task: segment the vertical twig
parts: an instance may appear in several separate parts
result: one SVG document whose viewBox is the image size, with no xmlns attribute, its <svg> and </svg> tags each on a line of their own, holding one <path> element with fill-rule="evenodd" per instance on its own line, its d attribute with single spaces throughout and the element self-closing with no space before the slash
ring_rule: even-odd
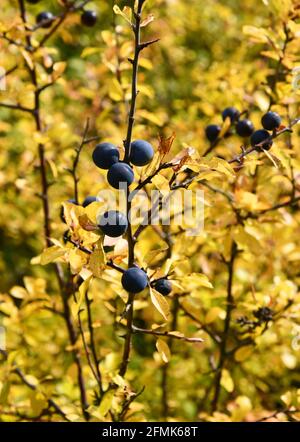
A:
<svg viewBox="0 0 300 442">
<path fill-rule="evenodd" d="M 86 138 L 89 128 L 89 119 L 87 119 L 82 137 L 81 142 L 78 148 L 76 149 L 72 169 L 69 170 L 72 176 L 74 185 L 74 199 L 77 204 L 79 203 L 79 195 L 78 188 L 79 178 L 77 175 L 77 169 L 81 152 L 86 140 Z"/>
<path fill-rule="evenodd" d="M 139 0 L 136 12 L 133 5 L 133 14 L 135 18 L 135 23 L 132 25 L 134 33 L 134 57 L 132 61 L 132 67 L 131 101 L 128 119 L 128 123 L 126 139 L 124 140 L 125 156 L 124 161 L 129 162 L 132 134 L 135 118 L 136 100 L 138 92 L 137 88 L 138 78 L 138 71 L 139 57 L 141 49 L 140 44 L 140 36 L 141 14 L 144 0 Z M 127 323 L 127 329 L 124 346 L 122 360 L 119 373 L 123 377 L 126 373 L 130 355 L 132 334 L 133 312 L 133 308 L 134 294 L 129 293 L 126 305 Z M 128 268 L 134 264 L 134 250 L 135 242 L 133 238 L 132 229 L 130 219 L 128 219 L 129 223 L 128 224 L 127 238 L 128 242 Z M 129 190 L 127 186 L 127 218 L 131 209 L 131 202 L 129 196 Z"/>
<path fill-rule="evenodd" d="M 162 395 L 161 399 L 162 405 L 162 417 L 166 420 L 169 414 L 168 397 L 168 374 L 170 365 L 171 364 L 167 363 L 162 366 L 162 377 L 161 381 Z M 172 317 L 172 323 L 171 330 L 177 330 L 178 311 L 180 306 L 178 296 L 175 295 L 173 300 Z M 169 337 L 168 341 L 168 345 L 170 349 L 170 352 L 172 352 L 173 344 L 173 339 Z"/>
<path fill-rule="evenodd" d="M 92 360 L 89 347 L 85 337 L 83 325 L 81 318 L 81 312 L 84 310 L 79 310 L 78 313 L 78 319 L 80 334 L 82 339 L 83 345 L 87 360 L 88 364 L 95 379 L 97 383 L 99 388 L 100 396 L 102 395 L 102 387 L 101 380 L 98 375 L 98 373 L 95 366 L 99 365 L 94 366 L 94 360 Z"/>
<path fill-rule="evenodd" d="M 233 286 L 234 266 L 237 253 L 237 246 L 235 242 L 232 242 L 231 253 L 230 259 L 228 263 L 228 271 L 227 294 L 227 298 L 226 315 L 224 324 L 224 328 L 220 345 L 220 352 L 219 361 L 214 382 L 214 394 L 212 402 L 212 410 L 213 412 L 217 410 L 220 392 L 221 384 L 222 372 L 226 359 L 227 342 L 230 329 L 231 315 L 232 311 L 234 307 L 234 301 L 232 292 Z"/>
<path fill-rule="evenodd" d="M 97 375 L 100 394 L 101 396 L 103 392 L 102 381 L 102 377 L 99 366 L 99 361 L 97 356 L 95 339 L 94 335 L 94 331 L 92 317 L 91 305 L 92 303 L 88 296 L 88 290 L 85 295 L 85 301 L 87 308 L 87 315 L 88 325 L 90 340 L 90 346 L 94 363 L 96 370 Z"/>
<path fill-rule="evenodd" d="M 145 0 L 138 0 L 137 12 L 133 10 L 133 14 L 135 18 L 135 23 L 131 26 L 133 26 L 134 35 L 135 39 L 134 54 L 133 60 L 131 60 L 132 64 L 132 72 L 131 95 L 131 101 L 128 119 L 128 125 L 126 139 L 124 140 L 125 156 L 124 160 L 128 162 L 130 157 L 130 153 L 132 133 L 135 120 L 136 100 L 138 93 L 137 85 L 138 83 L 138 75 L 139 57 L 141 49 L 140 34 L 141 17 L 142 7 Z"/>
<path fill-rule="evenodd" d="M 88 405 L 84 380 L 81 360 L 79 352 L 76 348 L 77 335 L 72 318 L 68 301 L 68 293 L 65 282 L 63 270 L 59 264 L 55 263 L 54 265 L 60 289 L 63 306 L 63 315 L 68 330 L 69 340 L 71 344 L 74 361 L 77 367 L 77 375 L 80 393 L 81 409 L 86 420 L 90 417 L 87 411 Z M 47 179 L 45 151 L 45 147 L 41 142 L 38 145 L 42 192 L 42 198 L 44 218 L 44 234 L 47 247 L 51 245 L 51 230 L 48 189 L 49 185 Z M 43 130 L 40 112 L 40 95 L 43 89 L 39 89 L 35 65 L 32 67 L 27 64 L 32 83 L 35 89 L 34 94 L 34 105 L 33 114 L 36 126 L 36 130 L 40 132 Z M 21 17 L 26 31 L 27 27 L 26 10 L 24 0 L 19 0 L 19 8 Z M 31 36 L 26 32 L 26 40 L 28 47 L 31 47 Z"/>
</svg>

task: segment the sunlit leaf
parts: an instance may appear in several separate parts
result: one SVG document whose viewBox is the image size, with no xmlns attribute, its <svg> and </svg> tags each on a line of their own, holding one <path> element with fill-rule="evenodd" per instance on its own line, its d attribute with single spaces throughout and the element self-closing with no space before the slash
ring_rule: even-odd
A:
<svg viewBox="0 0 300 442">
<path fill-rule="evenodd" d="M 166 342 L 162 339 L 158 339 L 156 343 L 156 347 L 164 363 L 168 363 L 171 357 L 171 355 L 169 347 Z"/>
<path fill-rule="evenodd" d="M 44 250 L 40 257 L 40 263 L 43 265 L 49 264 L 65 254 L 65 249 L 61 247 L 54 245 L 56 246 L 52 246 Z"/>
<path fill-rule="evenodd" d="M 168 320 L 168 317 L 170 312 L 168 303 L 164 296 L 157 291 L 151 287 L 150 288 L 150 295 L 152 303 L 165 320 Z"/>
</svg>

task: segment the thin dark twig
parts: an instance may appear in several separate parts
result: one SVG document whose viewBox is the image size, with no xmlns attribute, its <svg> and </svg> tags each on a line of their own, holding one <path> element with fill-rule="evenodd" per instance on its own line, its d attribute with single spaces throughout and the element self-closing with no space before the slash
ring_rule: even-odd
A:
<svg viewBox="0 0 300 442">
<path fill-rule="evenodd" d="M 68 237 L 67 240 L 69 242 L 75 246 L 77 248 L 83 252 L 89 255 L 93 253 L 93 251 L 81 245 L 72 239 L 73 238 Z M 121 267 L 114 263 L 111 258 L 111 260 L 106 261 L 106 265 L 122 273 L 124 273 L 125 270 Z"/>
<path fill-rule="evenodd" d="M 73 162 L 72 169 L 70 169 L 70 172 L 73 178 L 74 188 L 74 199 L 76 203 L 77 205 L 79 201 L 78 194 L 78 188 L 79 178 L 77 175 L 77 169 L 79 162 L 80 156 L 82 149 L 85 144 L 86 137 L 89 129 L 89 119 L 87 119 L 84 130 L 81 142 L 79 146 L 76 150 L 76 153 Z"/>
<path fill-rule="evenodd" d="M 215 343 L 220 344 L 221 340 L 220 336 L 217 335 L 213 332 L 206 326 L 203 324 L 192 314 L 181 304 L 180 303 L 180 308 L 185 314 L 185 315 L 189 317 L 199 325 L 199 329 L 203 329 L 214 341 Z"/>
<path fill-rule="evenodd" d="M 92 361 L 90 352 L 84 333 L 83 324 L 81 318 L 82 309 L 79 309 L 78 314 L 78 320 L 80 333 L 82 340 L 88 364 L 95 379 L 99 387 L 100 393 L 101 396 L 103 391 L 102 389 L 101 376 L 101 374 L 99 372 L 98 362 L 94 367 L 94 361 Z M 98 371 L 97 369 L 96 367 L 98 367 Z"/>
<path fill-rule="evenodd" d="M 126 139 L 124 140 L 125 156 L 124 161 L 128 162 L 130 157 L 131 143 L 132 133 L 135 120 L 136 101 L 138 93 L 137 85 L 138 81 L 138 73 L 140 50 L 140 32 L 142 5 L 143 7 L 144 0 L 138 0 L 137 11 L 135 11 L 133 5 L 133 14 L 135 18 L 135 24 L 133 25 L 134 37 L 134 57 L 132 61 L 132 71 L 131 94 L 131 100 L 129 114 L 128 119 L 128 123 Z"/>
<path fill-rule="evenodd" d="M 162 398 L 162 415 L 166 421 L 169 414 L 168 391 L 168 379 L 170 364 L 169 362 L 162 365 L 162 376 L 161 381 L 162 395 L 161 400 Z M 178 318 L 179 306 L 180 306 L 178 296 L 174 295 L 172 302 L 172 322 L 171 327 L 173 331 L 177 329 Z M 173 347 L 173 340 L 169 335 L 167 342 L 171 354 Z"/>
<path fill-rule="evenodd" d="M 287 201 L 286 202 L 277 204 L 269 208 L 258 211 L 258 213 L 259 215 L 267 213 L 271 211 L 277 210 L 284 207 L 291 206 L 295 205 L 299 200 L 300 202 L 300 197 L 297 197 L 290 199 Z"/>
<path fill-rule="evenodd" d="M 134 190 L 134 192 L 143 188 L 148 184 L 151 183 L 152 179 L 162 170 L 166 169 L 171 168 L 175 165 L 171 163 L 163 163 L 159 165 L 159 166 L 153 173 L 144 180 L 138 183 L 138 184 Z"/>
<path fill-rule="evenodd" d="M 137 86 L 138 82 L 138 72 L 140 49 L 140 31 L 142 7 L 145 0 L 138 0 L 137 10 L 135 11 L 133 4 L 132 11 L 136 22 L 132 26 L 134 34 L 134 58 L 132 61 L 131 100 L 128 118 L 128 123 L 126 139 L 124 140 L 125 156 L 124 161 L 129 162 L 130 157 L 131 141 L 134 123 L 135 121 L 136 99 L 138 94 Z M 125 309 L 127 318 L 127 331 L 124 344 L 122 359 L 119 372 L 120 376 L 125 376 L 129 361 L 131 345 L 133 316 L 133 308 L 134 294 L 129 292 Z M 128 268 L 133 266 L 134 262 L 134 252 L 135 242 L 133 238 L 131 223 L 129 222 L 127 233 L 128 247 Z M 127 215 L 128 219 L 131 209 L 131 201 L 129 197 L 129 188 L 127 185 Z"/>
<path fill-rule="evenodd" d="M 55 263 L 54 265 L 61 293 L 61 297 L 62 301 L 64 318 L 68 333 L 70 343 L 72 347 L 72 353 L 74 361 L 77 367 L 77 376 L 80 393 L 80 397 L 82 412 L 86 420 L 90 419 L 87 411 L 88 405 L 85 383 L 83 375 L 83 370 L 80 355 L 78 349 L 76 349 L 77 333 L 72 318 L 68 299 L 69 295 L 67 289 L 67 285 L 64 280 L 64 274 L 59 263 Z M 47 176 L 45 152 L 45 147 L 42 143 L 38 143 L 38 149 L 42 192 L 42 196 L 44 220 L 44 234 L 47 247 L 51 246 L 51 227 L 48 190 L 49 186 Z M 43 132 L 42 122 L 40 112 L 40 94 L 35 63 L 32 68 L 27 61 L 27 66 L 31 79 L 32 84 L 35 88 L 34 95 L 34 110 L 33 114 L 37 131 L 41 133 Z M 26 12 L 24 0 L 19 0 L 20 15 L 24 25 L 26 31 L 27 29 L 27 25 Z M 28 32 L 26 32 L 26 38 L 27 46 L 31 48 L 31 38 Z"/>
<path fill-rule="evenodd" d="M 123 405 L 121 412 L 117 420 L 120 421 L 124 421 L 124 420 L 126 417 L 126 413 L 127 413 L 132 402 L 138 398 L 144 391 L 145 390 L 145 386 L 143 386 L 141 390 L 138 392 L 134 394 L 132 394 L 132 396 L 127 399 Z"/>
<path fill-rule="evenodd" d="M 2 107 L 15 110 L 19 110 L 24 112 L 31 113 L 31 115 L 34 111 L 34 109 L 29 108 L 22 106 L 18 104 L 0 103 L 0 107 Z"/>
<path fill-rule="evenodd" d="M 133 333 L 139 333 L 148 334 L 156 336 L 168 337 L 172 339 L 180 340 L 191 343 L 201 343 L 205 341 L 201 338 L 191 337 L 187 337 L 180 334 L 173 334 L 172 332 L 164 331 L 153 330 L 140 328 L 135 326 L 136 325 L 132 325 L 132 329 Z"/>
<path fill-rule="evenodd" d="M 20 42 L 9 37 L 8 37 L 6 33 L 3 33 L 0 37 L 1 38 L 5 40 L 9 43 L 15 46 L 24 48 L 29 51 L 32 49 L 30 48 L 29 48 L 21 42 Z"/>
<path fill-rule="evenodd" d="M 0 76 L 0 81 L 1 81 L 7 77 L 16 70 L 18 69 L 18 65 L 16 65 L 14 66 L 8 70 L 3 73 L 5 74 L 1 75 Z"/>
<path fill-rule="evenodd" d="M 234 307 L 233 288 L 234 265 L 237 253 L 237 246 L 235 242 L 232 242 L 231 253 L 230 259 L 228 263 L 228 274 L 226 308 L 226 314 L 224 324 L 224 328 L 220 344 L 220 351 L 219 362 L 217 368 L 216 375 L 214 381 L 214 394 L 212 402 L 212 411 L 215 411 L 217 409 L 221 386 L 222 371 L 226 360 L 227 345 L 228 335 L 230 329 L 231 317 L 232 311 Z"/>
<path fill-rule="evenodd" d="M 275 418 L 280 414 L 285 414 L 288 416 L 289 414 L 293 414 L 300 413 L 300 410 L 290 410 L 289 408 L 285 408 L 281 410 L 277 410 L 273 412 L 273 413 L 269 415 L 259 419 L 254 422 L 264 422 L 270 419 Z"/>
<path fill-rule="evenodd" d="M 268 138 L 260 143 L 257 144 L 243 151 L 241 154 L 237 155 L 227 162 L 230 164 L 235 163 L 235 162 L 240 164 L 244 158 L 254 151 L 258 151 L 262 150 L 264 146 L 284 133 L 288 132 L 292 132 L 292 127 L 297 124 L 300 120 L 300 118 L 296 118 L 296 119 L 292 121 L 289 127 L 286 127 L 282 129 L 277 132 L 275 132 Z"/>
<path fill-rule="evenodd" d="M 102 377 L 99 365 L 99 361 L 97 355 L 95 338 L 94 333 L 94 329 L 93 325 L 92 316 L 91 306 L 92 302 L 89 298 L 88 293 L 88 291 L 86 291 L 85 296 L 85 301 L 87 308 L 87 316 L 89 333 L 90 341 L 90 345 L 93 359 L 96 370 L 98 381 L 100 395 L 104 394 L 103 393 L 102 381 Z"/>
<path fill-rule="evenodd" d="M 14 365 L 13 370 L 27 387 L 34 391 L 37 391 L 37 386 L 29 381 L 26 377 L 26 376 L 20 368 L 16 366 L 15 362 Z M 70 421 L 67 416 L 59 406 L 53 399 L 49 398 L 50 399 L 47 399 L 49 407 L 53 407 L 55 411 L 65 419 L 65 420 Z M 0 348 L 0 352 L 4 357 L 6 360 L 8 356 L 8 354 L 5 350 L 1 349 Z"/>
</svg>

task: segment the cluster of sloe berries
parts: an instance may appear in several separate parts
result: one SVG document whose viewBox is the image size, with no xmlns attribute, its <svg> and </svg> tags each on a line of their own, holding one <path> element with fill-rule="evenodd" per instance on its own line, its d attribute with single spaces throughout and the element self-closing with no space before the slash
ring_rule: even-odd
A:
<svg viewBox="0 0 300 442">
<path fill-rule="evenodd" d="M 121 185 L 125 185 L 125 188 L 129 187 L 132 183 L 134 179 L 134 171 L 130 164 L 124 161 L 120 161 L 120 153 L 118 147 L 113 144 L 106 142 L 96 145 L 92 156 L 94 164 L 98 167 L 107 171 L 107 179 L 109 184 L 114 188 L 119 189 Z M 112 237 L 117 237 L 126 233 L 128 226 L 128 221 L 125 215 L 118 211 L 111 210 L 104 213 L 100 219 L 99 226 L 105 235 Z M 150 143 L 142 140 L 135 140 L 131 145 L 130 162 L 137 166 L 143 166 L 151 162 L 154 152 Z"/>
<path fill-rule="evenodd" d="M 107 170 L 107 179 L 109 184 L 116 189 L 120 188 L 121 183 L 129 187 L 132 183 L 134 179 L 134 172 L 131 164 L 137 166 L 141 167 L 150 163 L 154 155 L 154 151 L 152 145 L 146 141 L 142 140 L 136 140 L 131 143 L 130 150 L 129 162 L 120 161 L 120 152 L 117 146 L 108 142 L 104 142 L 97 145 L 94 150 L 92 156 L 94 164 L 101 169 Z M 128 220 L 126 215 L 116 210 L 108 210 L 97 221 L 98 226 L 104 235 L 115 238 L 124 235 L 128 228 Z M 133 266 L 123 272 L 122 279 L 122 285 L 125 290 L 132 293 L 138 293 L 145 289 L 149 284 L 149 280 L 145 271 L 137 266 Z M 167 278 L 160 278 L 150 283 L 157 291 L 166 297 L 172 290 L 172 286 L 170 282 Z M 86 207 L 93 202 L 98 200 L 93 196 L 87 196 L 81 206 Z M 73 199 L 69 199 L 68 203 L 79 204 Z M 62 208 L 61 217 L 63 222 L 66 222 Z"/>
<path fill-rule="evenodd" d="M 154 154 L 153 146 L 145 140 L 136 140 L 131 143 L 130 152 L 129 163 L 120 160 L 120 153 L 118 147 L 113 144 L 106 142 L 96 145 L 92 157 L 96 166 L 107 171 L 107 179 L 109 184 L 114 188 L 119 189 L 124 183 L 126 188 L 130 186 L 134 180 L 134 172 L 131 164 L 137 166 L 141 167 L 150 163 Z M 124 214 L 116 210 L 109 210 L 102 215 L 99 221 L 99 227 L 105 235 L 112 237 L 117 237 L 125 234 L 128 228 L 128 219 Z M 124 289 L 132 293 L 138 293 L 145 289 L 149 282 L 148 277 L 145 271 L 138 267 L 134 266 L 123 272 L 121 283 Z M 154 282 L 153 286 L 165 296 L 171 292 L 171 284 L 167 279 L 163 278 Z"/>
<path fill-rule="evenodd" d="M 240 112 L 234 107 L 228 107 L 222 111 L 222 118 L 224 122 L 229 117 L 231 124 L 235 126 L 236 133 L 243 138 L 247 138 L 250 137 L 250 143 L 252 147 L 258 146 L 256 150 L 260 151 L 261 148 L 269 150 L 274 142 L 270 139 L 271 135 L 269 131 L 274 131 L 280 127 L 281 123 L 281 117 L 275 112 L 270 111 L 263 115 L 261 121 L 263 129 L 254 130 L 254 126 L 250 119 L 240 119 Z M 221 125 L 211 124 L 206 127 L 205 131 L 206 137 L 211 143 L 215 143 L 218 139 L 221 132 Z"/>
<path fill-rule="evenodd" d="M 44 11 L 39 13 L 36 17 L 36 23 L 42 27 L 43 28 L 49 28 L 53 25 L 52 24 L 55 19 L 55 17 L 52 12 L 46 11 Z M 88 27 L 92 27 L 96 24 L 97 20 L 97 15 L 95 11 L 89 10 L 83 10 L 81 16 L 81 23 L 86 26 Z M 28 3 L 35 4 L 39 3 L 40 0 L 27 0 Z"/>
</svg>

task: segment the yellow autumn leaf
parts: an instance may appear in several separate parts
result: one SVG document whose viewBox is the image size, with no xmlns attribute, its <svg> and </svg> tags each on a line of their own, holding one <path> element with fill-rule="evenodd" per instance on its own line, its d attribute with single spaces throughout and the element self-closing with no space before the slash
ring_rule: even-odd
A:
<svg viewBox="0 0 300 442">
<path fill-rule="evenodd" d="M 40 261 L 41 265 L 46 265 L 50 263 L 55 261 L 58 258 L 64 255 L 65 253 L 65 249 L 56 245 L 55 245 L 45 249 L 40 256 Z"/>
<path fill-rule="evenodd" d="M 205 323 L 208 324 L 215 321 L 219 316 L 221 311 L 223 310 L 219 307 L 212 307 L 207 313 L 205 317 Z"/>
<path fill-rule="evenodd" d="M 169 181 L 161 174 L 157 174 L 152 180 L 153 184 L 161 191 L 164 190 L 168 190 L 169 192 Z"/>
<path fill-rule="evenodd" d="M 86 278 L 80 286 L 78 291 L 79 293 L 79 297 L 77 298 L 76 307 L 77 308 L 73 309 L 73 314 L 75 317 L 78 313 L 80 309 L 86 293 L 90 285 L 91 279 L 92 279 L 92 275 L 90 275 L 87 279 Z"/>
<path fill-rule="evenodd" d="M 20 299 L 24 299 L 28 294 L 25 288 L 20 286 L 15 286 L 10 289 L 10 295 L 14 297 L 15 298 Z"/>
<path fill-rule="evenodd" d="M 99 412 L 104 418 L 106 414 L 107 414 L 111 407 L 114 396 L 114 391 L 113 389 L 109 389 L 103 396 L 99 407 Z"/>
<path fill-rule="evenodd" d="M 0 383 L 0 404 L 3 406 L 6 402 L 10 391 L 11 383 L 9 382 L 4 382 L 3 385 L 1 381 Z"/>
<path fill-rule="evenodd" d="M 208 278 L 206 275 L 199 273 L 192 273 L 188 275 L 184 275 L 181 279 L 182 284 L 186 287 L 191 289 L 199 287 L 213 288 L 213 287 Z"/>
<path fill-rule="evenodd" d="M 258 203 L 258 198 L 256 194 L 246 191 L 245 191 L 238 189 L 235 194 L 235 199 L 237 204 L 240 208 L 244 208 L 250 211 L 254 211 L 257 207 Z"/>
<path fill-rule="evenodd" d="M 60 77 L 66 69 L 67 63 L 63 61 L 59 62 L 56 62 L 53 67 L 52 80 L 54 81 Z"/>
<path fill-rule="evenodd" d="M 37 131 L 33 133 L 33 138 L 36 143 L 41 144 L 47 144 L 45 143 L 49 142 L 49 137 L 44 133 L 42 133 Z"/>
<path fill-rule="evenodd" d="M 227 117 L 224 122 L 222 126 L 221 131 L 219 135 L 219 138 L 223 138 L 223 137 L 228 131 L 231 126 L 231 121 L 229 117 Z"/>
<path fill-rule="evenodd" d="M 235 173 L 233 169 L 229 163 L 228 165 L 228 162 L 220 158 L 213 158 L 209 163 L 209 165 L 211 169 L 215 169 L 220 172 L 228 176 L 229 177 L 234 177 L 235 175 Z"/>
<path fill-rule="evenodd" d="M 98 230 L 98 228 L 96 224 L 91 221 L 86 213 L 83 214 L 78 217 L 79 224 L 84 230 L 89 231 L 94 231 Z"/>
<path fill-rule="evenodd" d="M 184 337 L 184 334 L 178 331 L 171 331 L 167 334 L 174 336 L 182 338 Z"/>
<path fill-rule="evenodd" d="M 27 51 L 23 50 L 21 50 L 21 53 L 27 64 L 30 69 L 33 69 L 34 67 L 32 59 L 32 57 Z"/>
<path fill-rule="evenodd" d="M 99 278 L 101 277 L 106 264 L 106 259 L 105 252 L 104 252 L 102 244 L 99 244 L 99 242 L 96 250 L 90 255 L 89 262 L 89 267 L 92 272 L 94 276 Z"/>
<path fill-rule="evenodd" d="M 82 52 L 81 54 L 81 58 L 85 58 L 96 53 L 102 52 L 100 47 L 85 47 Z"/>
<path fill-rule="evenodd" d="M 233 238 L 241 249 L 245 250 L 249 249 L 251 252 L 255 253 L 259 253 L 263 250 L 263 246 L 262 245 L 258 240 L 256 236 L 246 232 L 241 226 L 238 227 L 234 229 L 233 230 Z"/>
<path fill-rule="evenodd" d="M 109 90 L 109 97 L 113 100 L 118 102 L 124 99 L 124 93 L 121 85 L 119 81 L 115 78 L 113 78 L 110 83 Z"/>
<path fill-rule="evenodd" d="M 169 347 L 165 341 L 161 339 L 158 339 L 156 343 L 156 347 L 164 363 L 168 363 L 171 357 L 171 355 Z"/>
<path fill-rule="evenodd" d="M 143 27 L 145 27 L 154 20 L 154 15 L 152 14 L 150 14 L 142 21 L 140 26 Z"/>
<path fill-rule="evenodd" d="M 157 291 L 151 287 L 150 288 L 150 295 L 152 303 L 165 320 L 168 320 L 168 317 L 170 312 L 168 303 L 164 296 Z"/>
<path fill-rule="evenodd" d="M 35 415 L 39 415 L 43 409 L 45 409 L 47 406 L 47 401 L 41 392 L 36 391 L 32 391 L 30 398 L 31 411 L 32 410 L 34 414 Z"/>
<path fill-rule="evenodd" d="M 121 15 L 130 25 L 131 23 L 130 15 L 131 13 L 131 8 L 130 8 L 127 6 L 124 7 L 122 12 L 118 5 L 114 5 L 113 8 L 114 13 L 118 15 Z"/>
<path fill-rule="evenodd" d="M 140 67 L 143 67 L 144 69 L 151 70 L 153 69 L 153 65 L 151 61 L 151 60 L 141 57 L 139 63 Z"/>
<path fill-rule="evenodd" d="M 292 400 L 292 392 L 289 390 L 285 392 L 285 393 L 280 396 L 280 398 L 284 403 L 285 405 L 289 406 L 291 404 Z"/>
<path fill-rule="evenodd" d="M 265 43 L 269 41 L 268 38 L 268 34 L 266 30 L 262 28 L 260 28 L 253 26 L 249 25 L 245 25 L 243 28 L 243 33 L 248 36 L 255 42 L 261 43 Z"/>
<path fill-rule="evenodd" d="M 234 354 L 234 358 L 237 362 L 241 362 L 245 360 L 251 355 L 253 351 L 253 347 L 251 346 L 246 346 L 239 348 Z"/>
<path fill-rule="evenodd" d="M 164 122 L 164 119 L 160 116 L 146 110 L 139 110 L 137 113 L 138 118 L 142 118 L 145 119 L 158 126 L 163 126 Z"/>
<path fill-rule="evenodd" d="M 230 393 L 233 392 L 234 388 L 234 383 L 232 378 L 228 370 L 227 369 L 223 369 L 222 371 L 221 384 L 225 390 L 226 390 Z"/>
<path fill-rule="evenodd" d="M 71 269 L 72 274 L 75 274 L 80 272 L 82 268 L 85 263 L 86 259 L 85 254 L 84 256 L 82 251 L 81 253 L 78 249 L 74 248 L 75 249 L 71 249 L 69 253 L 69 261 Z"/>
<path fill-rule="evenodd" d="M 161 159 L 160 153 L 158 152 L 156 152 L 152 160 L 147 167 L 146 166 L 144 170 L 143 168 L 144 176 L 143 174 L 142 179 L 144 179 L 151 175 L 156 171 L 159 166 Z"/>
<path fill-rule="evenodd" d="M 26 382 L 31 384 L 32 385 L 36 387 L 39 383 L 38 379 L 35 376 L 31 375 L 26 375 Z"/>
<path fill-rule="evenodd" d="M 76 231 L 80 226 L 78 218 L 85 213 L 85 209 L 81 206 L 79 206 L 69 202 L 66 202 L 62 204 L 63 208 L 64 217 L 67 225 L 74 231 Z"/>
</svg>

